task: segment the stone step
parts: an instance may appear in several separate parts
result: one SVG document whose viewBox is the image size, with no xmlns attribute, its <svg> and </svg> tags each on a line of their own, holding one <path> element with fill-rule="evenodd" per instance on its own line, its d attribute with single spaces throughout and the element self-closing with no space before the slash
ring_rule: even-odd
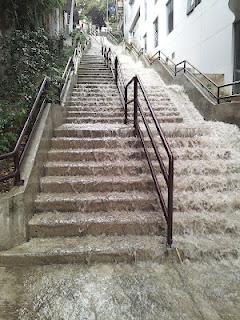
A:
<svg viewBox="0 0 240 320">
<path fill-rule="evenodd" d="M 181 254 L 183 260 L 198 261 L 202 262 L 211 260 L 218 261 L 222 259 L 232 259 L 230 258 L 238 259 L 240 256 L 240 250 L 239 241 L 236 240 L 236 236 L 234 234 L 232 235 L 223 234 L 211 234 L 195 237 L 192 235 L 176 236 L 175 239 L 176 244 Z"/>
<path fill-rule="evenodd" d="M 85 123 L 124 123 L 124 119 L 123 115 L 122 117 L 100 117 L 96 116 L 94 117 L 69 117 L 65 118 L 64 122 L 67 123 L 74 123 L 78 124 Z"/>
<path fill-rule="evenodd" d="M 92 94 L 97 94 L 95 93 L 103 94 L 103 92 L 106 96 L 105 100 L 107 100 L 107 96 L 110 94 L 116 94 L 114 95 L 119 96 L 118 91 L 117 93 L 116 88 L 86 88 L 82 88 L 80 92 L 79 90 L 76 94 L 74 91 L 71 97 L 71 98 L 76 99 L 80 99 L 81 101 L 81 97 L 83 93 L 88 94 L 86 93 Z M 90 98 L 89 99 L 90 101 Z"/>
<path fill-rule="evenodd" d="M 176 192 L 180 191 L 207 192 L 205 191 L 214 192 L 222 192 L 234 190 L 240 190 L 240 174 L 232 174 L 224 175 L 220 174 L 218 175 L 214 175 L 202 176 L 200 177 L 195 175 L 187 176 L 176 176 L 174 181 L 175 187 Z"/>
<path fill-rule="evenodd" d="M 99 99 L 99 101 L 95 101 L 93 100 L 88 102 L 88 101 L 83 99 L 82 101 L 66 102 L 65 105 L 67 110 L 72 111 L 80 111 L 78 112 L 84 111 L 88 111 L 96 113 L 104 111 L 105 112 L 111 113 L 117 111 L 121 111 L 123 115 L 124 114 L 123 110 L 123 106 L 120 100 L 117 98 L 112 97 L 110 101 L 106 102 Z"/>
<path fill-rule="evenodd" d="M 148 192 L 136 192 L 118 192 L 106 193 L 102 192 L 101 194 L 97 193 L 89 193 L 84 194 L 70 193 L 57 193 L 59 194 L 51 193 L 42 193 L 38 195 L 35 201 L 36 212 L 52 211 L 69 212 L 75 211 L 86 212 L 90 212 L 109 211 L 113 210 L 120 211 L 137 211 L 135 210 L 144 211 L 152 211 L 159 210 L 155 194 Z"/>
<path fill-rule="evenodd" d="M 68 136 L 77 137 L 87 137 L 87 136 L 91 137 L 110 136 L 118 136 L 119 133 L 121 138 L 123 137 L 122 133 L 133 132 L 132 126 L 121 125 L 117 126 L 116 124 L 112 125 L 111 124 L 101 125 L 94 125 L 64 124 L 55 130 L 56 136 L 63 136 L 70 137 Z M 202 128 L 189 128 L 180 124 L 176 128 L 176 124 L 165 124 L 163 129 L 166 137 L 171 138 L 179 138 L 181 137 L 186 138 L 190 138 L 204 136 L 209 136 L 209 130 Z M 157 137 L 156 127 L 153 126 L 150 126 L 154 135 L 155 132 Z"/>
<path fill-rule="evenodd" d="M 84 67 L 84 68 L 99 67 L 97 66 L 102 67 L 108 68 L 105 65 L 104 61 L 82 61 L 80 65 L 80 69 Z"/>
<path fill-rule="evenodd" d="M 55 133 L 55 137 L 87 137 L 91 138 L 104 137 L 129 137 L 134 136 L 134 132 L 133 128 L 130 128 L 124 125 L 110 124 L 91 125 L 83 124 L 82 125 L 76 124 L 64 124 L 56 129 L 54 132 Z"/>
<path fill-rule="evenodd" d="M 99 110 L 103 110 L 105 109 L 110 112 L 116 110 L 116 107 L 121 109 L 122 113 L 123 111 L 123 106 L 120 100 L 120 99 L 112 97 L 107 99 L 103 97 L 104 98 L 99 98 L 97 101 L 97 98 L 91 100 L 86 98 L 87 97 L 82 97 L 80 101 L 65 104 L 67 105 L 67 109 L 71 110 L 81 111 L 85 111 L 98 112 Z M 156 113 L 162 114 L 166 113 L 166 114 L 170 113 L 175 112 L 175 108 L 166 108 L 158 107 L 154 109 Z"/>
<path fill-rule="evenodd" d="M 142 147 L 141 141 L 138 137 L 122 138 L 115 137 L 95 138 L 76 138 L 72 137 L 68 138 L 60 137 L 62 138 L 52 138 L 52 147 L 56 149 L 63 149 L 69 148 L 74 149 L 85 148 L 89 148 L 93 149 L 110 147 L 109 148 L 129 147 L 133 147 L 137 148 Z M 171 148 L 193 148 L 201 146 L 203 148 L 210 147 L 207 141 L 201 137 L 195 137 L 193 138 L 184 138 L 186 139 L 178 138 L 169 138 L 168 142 Z M 152 147 L 149 139 L 144 139 L 148 147 Z M 156 141 L 158 145 L 161 145 L 160 141 Z"/>
<path fill-rule="evenodd" d="M 67 138 L 61 137 L 63 138 L 53 138 L 52 141 L 52 148 L 59 149 L 64 149 L 68 148 L 72 149 L 77 148 L 75 149 L 84 148 L 88 148 L 92 149 L 105 148 L 110 147 L 108 148 L 130 147 L 141 147 L 141 144 L 138 138 L 135 137 L 127 138 L 110 137 L 104 138 Z"/>
<path fill-rule="evenodd" d="M 45 175 L 70 176 L 76 175 L 81 176 L 95 176 L 93 177 L 102 176 L 113 176 L 111 175 L 120 176 L 131 176 L 140 175 L 144 173 L 149 173 L 149 170 L 145 162 L 139 161 L 125 161 L 107 162 L 109 161 L 101 162 L 63 162 L 58 161 L 54 162 L 47 162 L 45 166 Z"/>
<path fill-rule="evenodd" d="M 113 77 L 113 75 L 111 71 L 109 70 L 102 70 L 101 73 L 98 72 L 94 70 L 82 70 L 78 72 L 78 76 L 94 76 L 92 75 L 99 77 L 102 75 L 107 76 L 105 75 Z"/>
<path fill-rule="evenodd" d="M 164 223 L 158 212 L 116 212 L 113 211 L 109 212 L 92 213 L 72 212 L 46 212 L 39 214 L 35 214 L 29 223 L 29 232 L 31 238 L 45 238 L 62 237 L 85 236 L 90 235 L 94 236 L 105 235 L 109 236 L 134 235 L 162 235 L 164 228 Z"/>
<path fill-rule="evenodd" d="M 82 65 L 81 67 L 81 64 L 78 70 L 78 74 L 80 74 L 83 70 L 88 72 L 89 71 L 93 71 L 99 73 L 101 73 L 103 71 L 109 70 L 106 66 L 102 65 L 90 65 L 92 66 L 88 65 L 90 66 Z"/>
<path fill-rule="evenodd" d="M 211 133 L 211 129 L 207 126 L 198 126 L 200 127 L 193 126 L 186 124 L 182 123 L 184 124 L 179 123 L 176 127 L 176 124 L 165 124 L 163 128 L 164 133 L 166 137 L 180 137 L 184 138 L 186 137 L 191 138 L 189 137 L 204 136 L 209 136 Z M 154 133 L 155 127 L 156 126 L 150 126 Z"/>
<path fill-rule="evenodd" d="M 104 111 L 98 112 L 98 110 L 96 107 L 95 111 L 89 108 L 88 111 L 76 110 L 72 110 L 68 108 L 67 111 L 69 112 L 67 112 L 69 116 L 78 117 L 91 117 L 89 116 L 96 117 L 94 116 L 103 117 L 112 117 L 116 116 L 120 117 L 124 116 L 124 112 L 122 108 L 121 107 L 120 111 L 115 111 L 114 108 L 111 112 L 109 111 Z M 166 117 L 178 116 L 180 115 L 176 112 L 165 112 L 159 111 L 156 113 L 157 117 L 161 116 Z"/>
<path fill-rule="evenodd" d="M 93 65 L 105 65 L 105 63 L 103 59 L 90 59 L 92 60 L 86 59 L 82 59 L 81 62 L 80 66 L 82 67 L 86 65 L 92 66 Z"/>
<path fill-rule="evenodd" d="M 236 211 L 231 213 L 227 212 L 210 212 L 202 210 L 198 211 L 174 212 L 174 223 L 173 227 L 175 236 L 182 236 L 186 235 L 199 236 L 214 234 L 221 234 L 233 236 L 233 235 L 238 236 L 240 235 L 240 226 L 239 217 L 240 211 Z"/>
<path fill-rule="evenodd" d="M 114 117 L 108 118 L 110 117 L 103 118 L 105 117 L 99 117 L 99 115 L 95 115 L 94 117 L 87 117 L 89 118 L 83 117 L 68 117 L 65 119 L 65 123 L 111 123 L 122 123 L 124 122 L 124 118 L 123 114 L 121 117 Z M 180 117 L 169 116 L 165 117 L 166 116 L 158 116 L 157 114 L 157 119 L 162 123 L 179 123 L 183 122 L 183 119 Z M 146 116 L 147 121 L 151 121 L 152 118 L 150 116 Z M 142 122 L 141 118 L 138 122 Z"/>
<path fill-rule="evenodd" d="M 135 191 L 153 190 L 153 181 L 150 176 L 132 177 L 119 177 L 112 176 L 104 177 L 95 177 L 91 176 L 87 177 L 69 176 L 48 176 L 41 178 L 40 185 L 41 191 L 47 193 L 69 193 L 74 192 L 78 193 L 95 192 L 114 192 Z"/>
<path fill-rule="evenodd" d="M 80 79 L 78 77 L 77 83 L 85 84 L 89 84 L 90 83 L 95 84 L 99 83 L 99 79 L 90 78 L 88 79 L 84 79 L 86 78 Z M 114 80 L 112 79 L 102 79 L 101 82 L 103 84 L 109 84 L 114 83 Z"/>
<path fill-rule="evenodd" d="M 119 111 L 110 112 L 106 111 L 98 112 L 91 111 L 91 109 L 87 110 L 89 111 L 79 111 L 73 110 L 75 111 L 69 110 L 67 111 L 67 115 L 70 117 L 82 117 L 80 118 L 97 117 L 109 118 L 116 117 L 121 117 L 121 119 L 124 115 L 124 114 L 123 110 Z"/>
<path fill-rule="evenodd" d="M 51 149 L 48 153 L 48 157 L 49 161 L 97 161 L 95 162 L 102 161 L 113 161 L 122 160 L 120 161 L 129 160 L 141 159 L 145 156 L 142 149 L 137 150 L 134 148 L 128 148 L 126 151 L 126 148 L 122 148 L 110 149 L 106 148 L 92 149 L 86 148 L 88 149 Z"/>
<path fill-rule="evenodd" d="M 69 149 L 65 150 L 59 149 L 53 149 L 48 152 L 48 156 L 50 161 L 104 161 L 115 161 L 119 159 L 124 160 L 137 160 L 146 158 L 143 149 L 129 148 L 128 149 L 124 148 L 119 148 L 111 149 L 107 148 L 91 149 L 90 148 L 84 149 Z M 172 149 L 175 160 L 179 159 L 184 160 L 199 160 L 231 159 L 231 153 L 227 150 L 222 149 L 218 150 L 215 150 L 210 153 L 209 149 L 202 149 L 196 150 L 195 148 L 187 149 L 177 148 L 173 150 Z M 156 159 L 156 155 L 152 148 L 150 148 L 149 151 L 151 159 L 154 160 Z M 166 154 L 162 152 L 162 159 L 166 161 L 167 157 Z"/>
<path fill-rule="evenodd" d="M 205 191 L 189 192 L 179 192 L 175 193 L 174 207 L 175 211 L 183 212 L 194 211 L 200 211 L 204 210 L 208 212 L 231 212 L 234 210 L 240 210 L 240 201 L 239 192 L 234 190 L 234 191 L 219 192 L 208 190 Z"/>
<path fill-rule="evenodd" d="M 102 83 L 102 81 L 106 82 L 107 81 L 111 84 L 112 84 L 114 80 L 112 76 L 113 75 L 106 75 L 100 74 L 102 75 L 78 75 L 77 79 L 77 83 L 82 83 L 82 81 L 91 82 L 98 82 Z M 93 91 L 95 89 L 94 87 Z M 114 89 L 117 90 L 117 88 Z"/>
<path fill-rule="evenodd" d="M 183 161 L 179 160 L 175 162 L 175 174 L 188 177 L 192 175 L 192 176 L 196 176 L 196 180 L 200 178 L 197 176 L 204 176 L 209 175 L 213 176 L 233 174 L 233 173 L 238 174 L 240 173 L 240 165 L 238 161 L 230 160 L 219 159 L 215 160 L 209 159 L 211 160 L 196 160 L 198 161 L 187 160 Z"/>
<path fill-rule="evenodd" d="M 59 264 L 69 264 L 80 263 L 84 264 L 95 263 L 100 263 L 133 262 L 145 260 L 149 260 L 157 262 L 163 262 L 165 258 L 166 245 L 165 244 L 165 238 L 158 236 L 133 236 L 129 235 L 128 237 L 122 236 L 114 236 L 110 237 L 106 236 L 92 237 L 93 236 L 68 238 L 34 239 L 26 243 L 4 252 L 0 252 L 0 266 L 19 266 Z"/>
<path fill-rule="evenodd" d="M 117 91 L 110 92 L 102 90 L 101 92 L 92 92 L 88 90 L 86 91 L 83 90 L 81 93 L 81 96 L 86 99 L 90 99 L 89 100 L 93 99 L 93 100 L 98 98 L 99 96 L 100 100 L 102 98 L 108 99 L 108 98 L 112 99 L 116 98 L 119 102 L 120 98 L 120 97 Z M 81 99 L 79 99 L 79 102 L 81 102 Z"/>
<path fill-rule="evenodd" d="M 127 176 L 126 173 L 121 177 L 120 177 L 114 173 L 113 174 L 94 176 L 93 175 L 80 177 L 81 176 L 71 176 L 68 174 L 65 176 L 47 176 L 41 179 L 41 188 L 42 192 L 48 192 L 52 193 L 57 192 L 70 192 L 74 191 L 79 192 L 125 191 L 130 190 L 149 190 L 153 188 L 153 180 L 150 174 L 144 176 L 143 173 L 139 176 Z M 176 192 L 204 192 L 208 191 L 215 192 L 223 192 L 240 189 L 240 175 L 233 174 L 228 176 L 205 176 L 198 180 L 196 176 L 188 177 L 176 176 L 174 182 Z M 160 175 L 160 170 L 156 162 L 153 163 L 158 174 L 158 180 L 161 186 L 165 187 L 165 182 L 162 175 Z M 146 163 L 144 167 L 141 172 L 150 173 Z"/>
<path fill-rule="evenodd" d="M 81 84 L 75 84 L 74 88 L 73 86 L 73 91 L 81 92 L 84 89 L 90 89 L 88 90 L 95 89 L 112 89 L 117 90 L 116 84 L 114 83 L 113 85 L 112 83 L 108 85 L 107 86 L 100 83 L 98 84 L 89 84 L 85 85 Z"/>
<path fill-rule="evenodd" d="M 78 74 L 78 79 L 89 79 L 87 80 L 91 79 L 95 80 L 96 79 L 100 80 L 105 79 L 111 79 L 111 80 L 113 79 L 113 75 L 111 73 L 109 74 L 102 74 L 104 73 L 98 74 L 91 74 L 88 73 L 84 74 Z"/>
<path fill-rule="evenodd" d="M 140 161 L 133 160 L 131 161 L 118 161 L 114 162 L 108 161 L 94 162 L 65 162 L 57 161 L 47 162 L 45 168 L 45 175 L 67 176 L 71 176 L 75 175 L 80 176 L 113 176 L 111 175 L 119 176 L 125 176 L 123 175 L 132 176 L 149 173 L 148 163 L 144 160 Z M 204 164 L 204 161 L 188 161 L 176 161 L 174 171 L 175 173 L 175 186 L 177 181 L 177 185 L 180 186 L 180 182 L 184 175 L 190 176 L 191 174 L 193 180 L 199 181 L 203 175 L 213 177 L 216 179 L 222 175 L 231 175 L 236 172 L 240 175 L 240 166 L 238 163 L 226 165 L 224 160 L 210 161 Z M 153 165 L 157 170 L 159 167 L 158 163 L 154 160 Z M 179 176 L 179 181 L 176 180 Z"/>
</svg>

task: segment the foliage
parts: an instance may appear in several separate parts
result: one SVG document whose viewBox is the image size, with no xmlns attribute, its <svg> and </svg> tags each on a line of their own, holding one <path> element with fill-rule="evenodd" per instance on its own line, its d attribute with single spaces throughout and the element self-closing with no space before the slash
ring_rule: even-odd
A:
<svg viewBox="0 0 240 320">
<path fill-rule="evenodd" d="M 53 58 L 50 51 L 50 45 L 49 40 L 44 31 L 40 29 L 40 30 L 32 32 L 24 32 L 17 30 L 1 39 L 0 50 L 2 54 L 0 58 L 0 64 L 4 67 L 1 84 L 0 85 L 0 97 L 2 100 L 11 98 L 26 102 L 31 100 L 33 91 L 34 91 L 36 79 L 39 75 L 39 73 L 49 68 L 53 61 Z"/>
<path fill-rule="evenodd" d="M 93 24 L 99 27 L 105 26 L 106 11 L 107 5 L 107 1 L 105 0 L 88 0 L 90 1 L 84 0 L 78 0 L 77 2 L 80 8 L 82 8 L 84 16 L 85 15 L 91 18 Z"/>
<path fill-rule="evenodd" d="M 46 74 L 51 80 L 49 94 L 49 98 L 52 102 L 58 99 L 58 90 L 61 83 L 61 76 L 69 56 L 73 51 L 72 47 L 66 51 L 62 49 L 62 45 L 59 41 L 52 39 L 50 40 L 46 33 L 41 29 L 37 31 L 27 32 L 17 30 L 1 38 L 0 49 L 1 53 L 0 60 L 0 66 L 4 66 L 1 71 L 0 94 L 0 153 L 5 152 L 10 150 L 16 141 L 16 138 L 23 125 L 24 121 L 35 96 L 37 88 Z"/>
<path fill-rule="evenodd" d="M 17 0 L 5 1 L 1 0 L 0 3 L 0 8 L 1 16 L 4 22 L 3 24 L 7 27 L 12 26 L 16 29 L 25 30 L 36 30 L 44 25 L 44 18 L 52 9 L 62 7 L 66 1 L 64 0 Z"/>
<path fill-rule="evenodd" d="M 27 113 L 26 109 L 22 108 L 19 110 L 10 109 L 5 105 L 1 104 L 0 111 L 0 153 L 10 151 L 13 147 L 16 141 L 17 136 L 19 132 L 23 122 L 26 118 Z"/>
<path fill-rule="evenodd" d="M 79 41 L 82 45 L 87 39 L 87 35 L 84 32 L 80 31 L 77 29 L 75 29 L 72 34 L 72 37 L 74 46 L 76 46 L 76 45 Z"/>
</svg>

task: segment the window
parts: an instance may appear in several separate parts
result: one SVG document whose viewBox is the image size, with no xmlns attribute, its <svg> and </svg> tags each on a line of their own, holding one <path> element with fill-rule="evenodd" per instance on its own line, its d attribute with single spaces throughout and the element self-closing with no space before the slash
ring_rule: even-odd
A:
<svg viewBox="0 0 240 320">
<path fill-rule="evenodd" d="M 154 47 L 157 47 L 158 45 L 159 32 L 158 23 L 158 19 L 157 17 L 153 23 L 154 31 Z"/>
<path fill-rule="evenodd" d="M 166 3 L 167 11 L 167 30 L 168 34 L 171 33 L 174 27 L 174 2 L 173 0 L 169 0 L 167 4 Z"/>
<path fill-rule="evenodd" d="M 189 15 L 195 8 L 196 7 L 201 3 L 201 0 L 187 0 L 187 15 Z"/>
</svg>

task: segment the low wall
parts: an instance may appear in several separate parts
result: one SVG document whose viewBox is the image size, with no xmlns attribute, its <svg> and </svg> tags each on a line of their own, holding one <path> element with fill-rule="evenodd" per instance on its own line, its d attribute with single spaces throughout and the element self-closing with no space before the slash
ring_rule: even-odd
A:
<svg viewBox="0 0 240 320">
<path fill-rule="evenodd" d="M 204 118 L 206 120 L 216 121 L 220 121 L 233 124 L 240 126 L 240 102 L 225 103 L 217 104 L 205 92 L 201 87 L 196 86 L 186 74 L 178 74 L 176 78 L 170 73 L 166 67 L 159 62 L 155 62 L 152 66 L 160 75 L 163 81 L 168 85 L 176 84 L 177 85 L 183 86 L 185 92 Z"/>
<path fill-rule="evenodd" d="M 15 187 L 9 192 L 4 194 L 0 194 L 0 250 L 5 250 L 22 243 L 28 241 L 28 230 L 27 226 L 28 222 L 34 213 L 34 200 L 39 189 L 39 180 L 44 172 L 44 164 L 47 159 L 48 151 L 50 147 L 54 129 L 62 123 L 65 110 L 61 105 L 47 104 L 43 112 L 42 116 L 32 137 L 32 142 L 27 151 L 21 167 L 21 177 L 24 181 L 24 185 L 20 187 Z"/>
</svg>

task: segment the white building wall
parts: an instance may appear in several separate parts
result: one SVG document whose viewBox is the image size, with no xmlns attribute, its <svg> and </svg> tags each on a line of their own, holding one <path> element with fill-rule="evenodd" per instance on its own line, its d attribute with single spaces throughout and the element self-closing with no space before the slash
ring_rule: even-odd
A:
<svg viewBox="0 0 240 320">
<path fill-rule="evenodd" d="M 173 61 L 178 62 L 182 60 L 187 60 L 200 69 L 203 73 L 214 74 L 225 74 L 225 82 L 231 82 L 233 79 L 233 28 L 234 16 L 228 6 L 228 0 L 202 0 L 200 4 L 187 16 L 187 0 L 174 0 L 174 29 L 169 35 L 167 32 L 167 12 L 166 5 L 169 0 L 147 0 L 147 20 L 145 20 L 145 0 L 135 0 L 133 6 L 129 5 L 129 0 L 125 0 L 125 37 L 127 41 L 131 41 L 131 36 L 129 32 L 136 13 L 140 7 L 140 17 L 135 32 L 135 39 L 137 36 L 138 46 L 144 48 L 144 41 L 143 37 L 147 32 L 147 51 L 149 55 L 153 54 L 160 49 L 171 58 L 174 53 L 175 57 Z M 158 17 L 159 24 L 159 46 L 154 49 L 153 21 Z"/>
</svg>

